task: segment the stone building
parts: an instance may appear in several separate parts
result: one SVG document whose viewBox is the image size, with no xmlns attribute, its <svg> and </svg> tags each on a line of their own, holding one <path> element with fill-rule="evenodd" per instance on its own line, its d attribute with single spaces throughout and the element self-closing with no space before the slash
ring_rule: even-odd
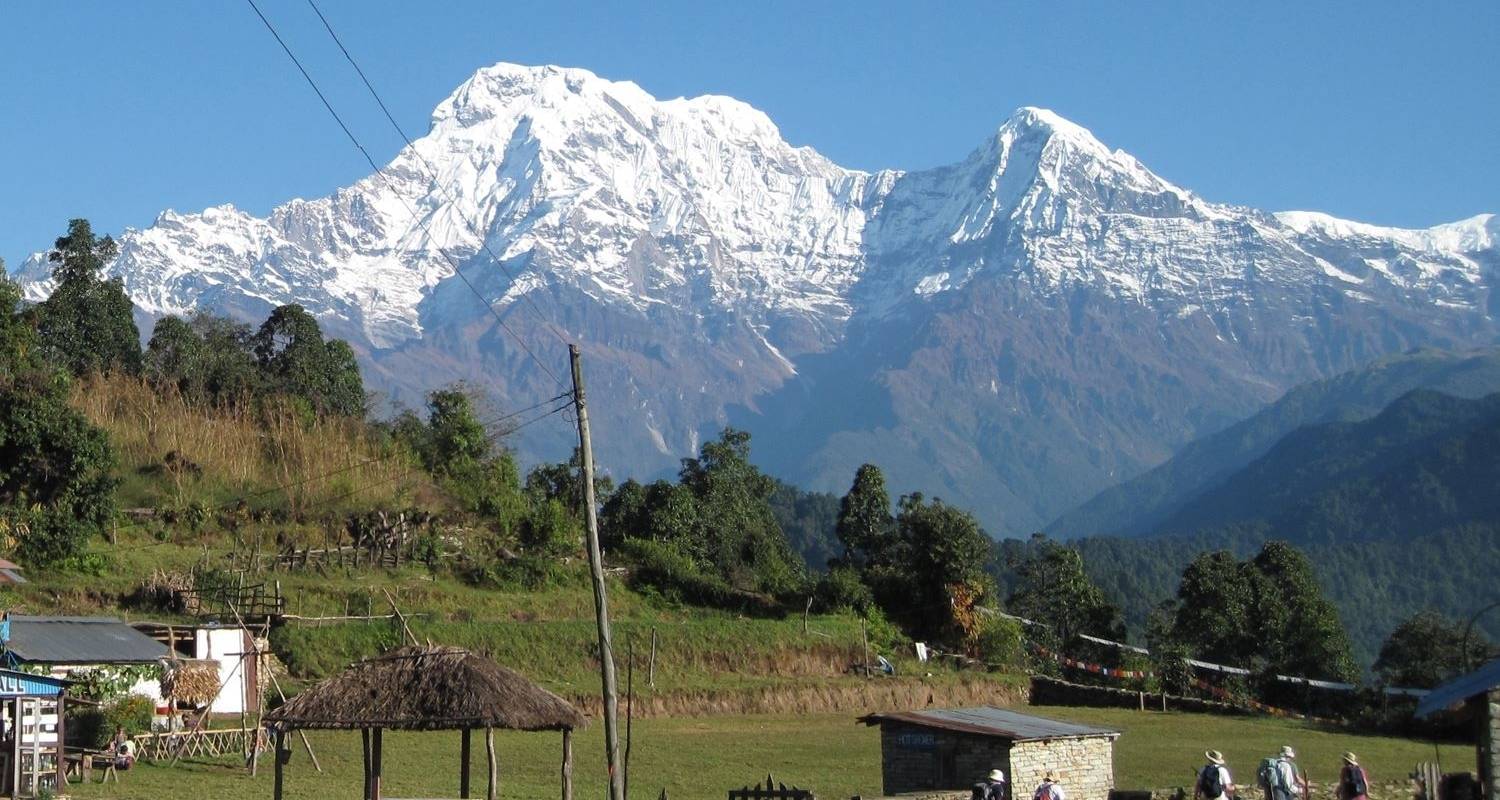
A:
<svg viewBox="0 0 1500 800">
<path fill-rule="evenodd" d="M 879 725 L 881 732 L 883 794 L 892 795 L 934 790 L 966 790 L 996 767 L 1005 771 L 1015 800 L 1028 800 L 1047 770 L 1055 770 L 1070 800 L 1106 800 L 1113 785 L 1113 745 L 1120 732 L 1038 717 L 992 707 L 881 713 L 859 718 L 865 725 Z"/>
<path fill-rule="evenodd" d="M 1477 766 L 1480 784 L 1484 797 L 1493 800 L 1500 799 L 1500 658 L 1474 671 L 1454 679 L 1436 688 L 1422 699 L 1416 712 L 1418 719 L 1445 711 L 1462 704 L 1462 712 L 1469 716 L 1474 726 L 1477 749 Z"/>
</svg>

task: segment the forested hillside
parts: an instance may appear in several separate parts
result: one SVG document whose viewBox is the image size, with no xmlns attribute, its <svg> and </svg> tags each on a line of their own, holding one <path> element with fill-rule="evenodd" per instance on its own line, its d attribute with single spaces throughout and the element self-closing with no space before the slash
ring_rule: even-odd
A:
<svg viewBox="0 0 1500 800">
<path fill-rule="evenodd" d="M 1414 389 L 1425 388 L 1460 397 L 1478 397 L 1500 390 L 1500 349 L 1464 353 L 1423 350 L 1390 357 L 1333 378 L 1298 386 L 1262 411 L 1221 431 L 1188 444 L 1162 465 L 1105 491 L 1049 524 L 1045 529 L 1052 537 L 1065 539 L 1086 536 L 1139 536 L 1151 533 L 1192 498 L 1226 480 L 1230 475 L 1266 453 L 1275 444 L 1299 427 L 1337 421 L 1357 421 L 1373 416 L 1396 399 Z"/>
<path fill-rule="evenodd" d="M 1099 537 L 1076 542 L 1093 576 L 1121 603 L 1131 627 L 1142 631 L 1155 604 L 1175 593 L 1182 568 L 1201 551 L 1221 549 L 1245 556 L 1266 540 L 1290 541 L 1307 553 L 1325 590 L 1339 607 L 1360 661 L 1369 664 L 1383 638 L 1403 619 L 1427 607 L 1462 619 L 1481 604 L 1473 588 L 1489 585 L 1500 566 L 1500 404 L 1500 395 L 1470 400 L 1424 391 L 1409 393 L 1368 421 L 1307 426 L 1285 437 L 1261 457 L 1186 504 L 1148 538 Z M 1025 547 L 1007 542 L 1001 549 Z"/>
</svg>

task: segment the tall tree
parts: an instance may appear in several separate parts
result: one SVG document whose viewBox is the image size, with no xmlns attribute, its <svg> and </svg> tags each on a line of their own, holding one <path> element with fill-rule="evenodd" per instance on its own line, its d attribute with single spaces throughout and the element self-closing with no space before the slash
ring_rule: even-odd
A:
<svg viewBox="0 0 1500 800">
<path fill-rule="evenodd" d="M 1074 646 L 1079 635 L 1086 634 L 1118 640 L 1123 637 L 1124 629 L 1120 610 L 1107 600 L 1102 591 L 1086 574 L 1082 556 L 1078 550 L 1038 536 L 1031 553 L 1016 565 L 1017 585 L 1005 604 L 1011 612 L 1047 624 L 1056 635 L 1057 643 L 1065 647 Z"/>
<path fill-rule="evenodd" d="M 320 413 L 349 416 L 363 416 L 365 409 L 364 390 L 352 350 L 343 340 L 324 341 L 320 327 L 312 315 L 299 305 L 291 304 L 276 308 L 258 330 L 253 341 L 254 350 L 263 373 L 277 391 L 305 399 Z"/>
<path fill-rule="evenodd" d="M 1266 542 L 1254 558 L 1241 562 L 1225 551 L 1200 555 L 1183 572 L 1170 639 L 1192 651 L 1195 655 L 1252 669 L 1319 678 L 1353 680 L 1357 675 L 1348 637 L 1333 605 L 1322 594 L 1305 555 L 1285 542 Z"/>
<path fill-rule="evenodd" d="M 32 371 L 40 365 L 36 332 L 32 322 L 23 311 L 21 300 L 22 296 L 19 286 L 6 277 L 3 259 L 0 259 L 0 384 L 7 384 L 20 375 Z"/>
<path fill-rule="evenodd" d="M 1495 657 L 1497 648 L 1477 629 L 1470 632 L 1466 654 L 1464 640 L 1464 625 L 1450 620 L 1433 611 L 1424 610 L 1406 619 L 1385 639 L 1373 668 L 1387 685 L 1418 688 L 1431 688 L 1463 672 L 1468 666 L 1483 663 Z"/>
<path fill-rule="evenodd" d="M 993 592 L 984 568 L 988 562 L 992 542 L 969 512 L 937 500 L 927 501 L 919 492 L 901 497 L 896 523 L 899 545 L 890 550 L 896 558 L 872 576 L 878 598 L 887 610 L 907 620 L 918 635 L 951 639 L 972 634 L 954 611 L 966 612 L 976 604 L 983 604 Z M 892 596 L 894 590 L 901 591 L 902 596 Z"/>
<path fill-rule="evenodd" d="M 704 443 L 697 458 L 683 459 L 679 482 L 694 495 L 696 513 L 694 536 L 713 568 L 734 587 L 778 595 L 799 587 L 806 574 L 780 528 L 768 501 L 776 488 L 773 480 L 749 462 L 750 433 L 726 427 L 718 439 Z"/>
<path fill-rule="evenodd" d="M 157 386 L 171 385 L 184 395 L 193 398 L 201 396 L 203 389 L 203 372 L 204 342 L 188 322 L 172 314 L 158 319 L 144 355 L 144 375 Z"/>
<path fill-rule="evenodd" d="M 896 543 L 894 519 L 891 512 L 891 503 L 882 471 L 874 464 L 865 464 L 858 468 L 851 488 L 841 501 L 836 528 L 837 535 L 844 548 L 844 564 L 858 568 L 870 564 L 888 563 Z"/>
<path fill-rule="evenodd" d="M 101 272 L 119 251 L 111 237 L 96 237 L 87 219 L 70 220 L 67 235 L 58 238 L 48 255 L 56 285 L 50 297 L 36 308 L 38 332 L 53 361 L 75 375 L 114 370 L 139 371 L 141 359 L 140 335 L 133 318 L 133 305 L 125 293 L 120 279 L 101 280 Z"/>
</svg>

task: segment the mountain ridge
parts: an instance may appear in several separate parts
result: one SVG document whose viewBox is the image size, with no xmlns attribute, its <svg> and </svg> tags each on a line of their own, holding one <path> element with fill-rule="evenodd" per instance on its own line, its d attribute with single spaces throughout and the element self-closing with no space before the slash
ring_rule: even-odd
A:
<svg viewBox="0 0 1500 800">
<path fill-rule="evenodd" d="M 1021 108 L 957 165 L 910 172 L 851 170 L 784 140 L 768 116 L 730 97 L 657 100 L 636 86 L 581 70 L 500 64 L 478 71 L 436 106 L 429 131 L 374 175 L 320 199 L 288 201 L 262 220 L 223 205 L 195 215 L 165 213 L 150 228 L 121 234 L 121 255 L 111 266 L 140 308 L 154 316 L 200 308 L 253 317 L 282 302 L 300 302 L 353 344 L 375 382 L 409 405 L 435 386 L 462 379 L 487 387 L 504 407 L 555 394 L 453 275 L 450 258 L 544 358 L 563 363 L 550 326 L 583 343 L 600 397 L 601 464 L 634 474 L 668 471 L 718 427 L 733 421 L 751 428 L 774 473 L 815 489 L 840 490 L 861 461 L 888 459 L 896 487 L 938 494 L 973 507 L 997 534 L 1026 533 L 1105 486 L 1166 459 L 1179 445 L 1250 414 L 1291 386 L 1414 346 L 1465 347 L 1497 342 L 1493 280 L 1500 263 L 1487 219 L 1480 235 L 1366 236 L 1326 223 L 1207 202 L 1050 111 Z M 526 454 L 566 448 L 563 432 L 526 430 L 514 443 Z M 16 270 L 32 300 L 49 291 L 44 260 L 32 258 Z"/>
</svg>

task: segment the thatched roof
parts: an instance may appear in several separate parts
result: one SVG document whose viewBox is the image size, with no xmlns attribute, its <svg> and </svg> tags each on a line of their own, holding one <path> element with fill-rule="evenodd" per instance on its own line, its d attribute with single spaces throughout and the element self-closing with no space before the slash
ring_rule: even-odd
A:
<svg viewBox="0 0 1500 800">
<path fill-rule="evenodd" d="M 164 698 L 184 701 L 200 705 L 212 702 L 216 697 L 221 687 L 220 664 L 215 660 L 172 660 L 169 664 L 160 681 L 160 687 Z"/>
<path fill-rule="evenodd" d="M 486 727 L 530 731 L 575 729 L 583 727 L 586 719 L 575 707 L 516 672 L 464 649 L 445 647 L 405 647 L 353 665 L 339 675 L 317 684 L 266 715 L 265 720 L 278 730 L 383 728 L 413 730 L 449 730 Z"/>
</svg>

